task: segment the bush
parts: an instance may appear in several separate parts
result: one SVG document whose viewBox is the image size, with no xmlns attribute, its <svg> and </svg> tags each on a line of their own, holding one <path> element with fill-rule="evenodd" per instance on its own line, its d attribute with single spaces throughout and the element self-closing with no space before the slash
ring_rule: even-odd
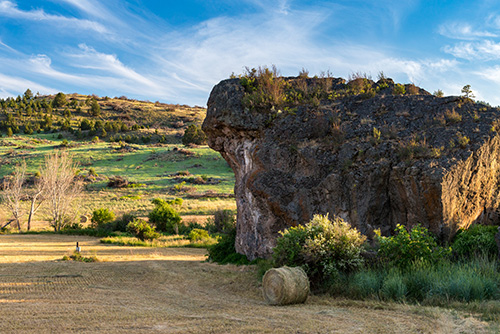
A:
<svg viewBox="0 0 500 334">
<path fill-rule="evenodd" d="M 195 228 L 190 231 L 188 236 L 190 241 L 200 241 L 205 240 L 210 238 L 209 232 L 203 229 Z"/>
<path fill-rule="evenodd" d="M 92 214 L 91 221 L 93 227 L 98 227 L 101 225 L 109 223 L 113 221 L 115 217 L 115 214 L 107 209 L 108 208 L 100 208 L 95 210 L 94 210 Z"/>
<path fill-rule="evenodd" d="M 185 145 L 191 144 L 202 145 L 206 144 L 206 136 L 201 127 L 197 125 L 192 124 L 188 126 L 188 127 L 185 131 L 184 135 L 182 139 L 182 143 Z"/>
<path fill-rule="evenodd" d="M 495 236 L 498 231 L 498 227 L 496 226 L 475 225 L 466 230 L 460 230 L 455 237 L 452 246 L 453 254 L 460 258 L 469 258 L 475 256 L 488 256 L 495 257 L 498 253 L 498 248 L 495 240 Z"/>
<path fill-rule="evenodd" d="M 123 214 L 121 218 L 116 220 L 114 225 L 114 229 L 115 231 L 126 232 L 127 230 L 127 225 L 138 217 L 134 216 L 136 215 L 129 214 L 125 213 L 127 214 Z"/>
<path fill-rule="evenodd" d="M 207 247 L 208 255 L 208 260 L 222 264 L 232 263 L 240 265 L 241 264 L 248 264 L 250 263 L 247 258 L 243 255 L 236 252 L 235 247 L 236 229 L 233 229 L 226 234 L 223 234 L 217 243 L 211 246 Z"/>
<path fill-rule="evenodd" d="M 207 230 L 211 233 L 226 233 L 235 228 L 236 221 L 235 216 L 232 210 L 217 210 L 214 214 L 214 218 L 208 218 L 206 226 Z"/>
<path fill-rule="evenodd" d="M 135 219 L 127 225 L 127 231 L 139 239 L 143 241 L 146 240 L 151 240 L 159 238 L 160 235 L 156 232 L 154 227 L 153 227 L 147 222 L 143 220 L 139 219 Z"/>
<path fill-rule="evenodd" d="M 169 234 L 179 234 L 179 229 L 181 225 L 181 218 L 178 212 L 173 208 L 163 199 L 156 198 L 152 201 L 155 207 L 149 214 L 149 221 L 156 226 L 157 231 L 165 232 Z"/>
<path fill-rule="evenodd" d="M 327 216 L 315 215 L 309 223 L 285 230 L 277 240 L 277 245 L 274 249 L 273 259 L 275 266 L 302 266 L 308 275 L 313 285 L 337 278 L 340 273 L 350 273 L 359 267 L 363 262 L 361 255 L 363 244 L 366 238 L 339 217 L 334 217 L 332 221 Z"/>
<path fill-rule="evenodd" d="M 404 95 L 406 93 L 405 86 L 401 84 L 396 84 L 393 89 L 392 93 L 395 95 Z"/>
<path fill-rule="evenodd" d="M 383 237 L 379 235 L 377 238 L 380 246 L 378 253 L 382 260 L 390 264 L 402 269 L 408 268 L 412 264 L 416 262 L 427 262 L 435 264 L 440 260 L 445 258 L 451 253 L 451 249 L 438 246 L 435 239 L 426 228 L 419 225 L 414 226 L 410 232 L 402 225 L 398 224 L 395 230 L 396 235 L 388 237 Z"/>
</svg>

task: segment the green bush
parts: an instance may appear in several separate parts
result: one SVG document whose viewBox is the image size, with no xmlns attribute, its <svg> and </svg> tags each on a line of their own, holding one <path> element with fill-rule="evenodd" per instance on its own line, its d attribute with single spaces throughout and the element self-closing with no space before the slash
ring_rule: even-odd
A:
<svg viewBox="0 0 500 334">
<path fill-rule="evenodd" d="M 151 240 L 159 238 L 160 235 L 156 232 L 154 227 L 153 227 L 147 222 L 143 220 L 139 219 L 135 219 L 127 225 L 127 231 L 139 239 L 143 241 L 146 240 Z"/>
<path fill-rule="evenodd" d="M 395 95 L 404 95 L 406 92 L 405 86 L 401 84 L 396 84 L 393 89 L 393 92 L 391 92 Z"/>
<path fill-rule="evenodd" d="M 149 214 L 149 221 L 156 226 L 157 231 L 165 232 L 169 234 L 179 234 L 179 229 L 181 226 L 181 218 L 178 212 L 173 208 L 163 199 L 156 198 L 152 201 L 155 207 Z"/>
<path fill-rule="evenodd" d="M 416 262 L 425 262 L 436 263 L 440 260 L 446 258 L 451 252 L 450 248 L 440 247 L 433 236 L 429 232 L 426 228 L 419 225 L 414 226 L 410 232 L 402 225 L 398 224 L 395 230 L 396 235 L 388 237 L 378 236 L 379 247 L 378 254 L 382 260 L 393 266 L 403 269 L 407 268 L 412 264 Z"/>
<path fill-rule="evenodd" d="M 200 241 L 205 240 L 210 238 L 209 232 L 203 229 L 195 228 L 189 232 L 189 236 L 188 236 L 190 241 Z"/>
<path fill-rule="evenodd" d="M 126 213 L 124 214 L 123 214 L 121 218 L 116 220 L 114 226 L 114 231 L 126 232 L 127 230 L 127 225 L 135 219 L 137 218 L 136 216 L 131 214 Z"/>
<path fill-rule="evenodd" d="M 235 264 L 248 264 L 250 263 L 247 258 L 243 255 L 236 252 L 235 248 L 236 228 L 231 230 L 221 236 L 217 243 L 211 246 L 207 247 L 208 255 L 208 260 L 222 264 L 232 263 Z"/>
<path fill-rule="evenodd" d="M 201 126 L 200 126 L 192 124 L 188 126 L 188 127 L 185 131 L 184 135 L 182 138 L 182 143 L 185 145 L 191 144 L 202 145 L 206 144 L 206 139 L 207 139 L 205 134 L 201 128 Z"/>
<path fill-rule="evenodd" d="M 348 223 L 336 216 L 331 221 L 328 216 L 315 215 L 309 223 L 285 230 L 277 240 L 277 245 L 274 249 L 273 259 L 275 266 L 302 266 L 308 275 L 313 285 L 337 278 L 340 273 L 349 273 L 360 267 L 363 262 L 361 254 L 366 237 L 362 235 Z"/>
<path fill-rule="evenodd" d="M 469 258 L 475 256 L 489 256 L 494 257 L 498 255 L 498 248 L 496 243 L 495 236 L 498 231 L 498 226 L 475 225 L 466 230 L 460 230 L 455 237 L 452 246 L 453 254 L 460 258 Z"/>
<path fill-rule="evenodd" d="M 100 208 L 95 210 L 94 210 L 92 214 L 91 221 L 93 227 L 97 227 L 101 225 L 109 223 L 113 221 L 115 217 L 115 215 L 113 212 L 106 208 Z"/>
</svg>

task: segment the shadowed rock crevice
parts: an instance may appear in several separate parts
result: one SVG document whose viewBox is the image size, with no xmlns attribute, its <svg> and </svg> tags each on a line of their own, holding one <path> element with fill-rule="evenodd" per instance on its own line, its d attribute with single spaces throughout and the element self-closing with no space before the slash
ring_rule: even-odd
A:
<svg viewBox="0 0 500 334">
<path fill-rule="evenodd" d="M 307 103 L 289 108 L 251 108 L 244 105 L 245 89 L 238 79 L 229 79 L 215 86 L 208 102 L 208 113 L 203 125 L 210 146 L 222 154 L 234 171 L 236 177 L 235 194 L 238 209 L 236 250 L 251 259 L 269 256 L 279 232 L 285 228 L 307 222 L 315 214 L 337 214 L 370 237 L 376 228 L 387 235 L 399 224 L 410 226 L 420 223 L 444 240 L 451 238 L 458 229 L 479 221 L 485 223 L 497 222 L 499 204 L 500 141 L 496 131 L 500 130 L 499 111 L 462 97 L 435 97 L 420 89 L 415 90 L 419 95 L 393 95 L 386 92 L 370 97 L 355 95 L 324 99 L 315 105 Z M 342 88 L 343 79 L 334 79 L 335 87 Z M 307 84 L 316 84 L 308 79 Z"/>
</svg>

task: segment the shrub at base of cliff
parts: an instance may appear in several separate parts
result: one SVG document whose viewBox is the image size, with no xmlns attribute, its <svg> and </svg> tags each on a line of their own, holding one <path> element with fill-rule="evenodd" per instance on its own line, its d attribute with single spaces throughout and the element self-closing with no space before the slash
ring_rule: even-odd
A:
<svg viewBox="0 0 500 334">
<path fill-rule="evenodd" d="M 317 288 L 338 278 L 341 273 L 349 273 L 360 267 L 364 263 L 361 254 L 366 237 L 339 217 L 334 217 L 331 221 L 328 216 L 315 215 L 309 223 L 285 230 L 277 240 L 277 245 L 274 249 L 273 259 L 275 266 L 302 266 L 308 275 L 313 286 Z"/>
<path fill-rule="evenodd" d="M 398 224 L 395 230 L 396 234 L 389 237 L 377 236 L 377 240 L 379 244 L 378 254 L 382 261 L 392 266 L 395 266 L 401 269 L 406 269 L 416 262 L 427 262 L 431 264 L 435 264 L 449 256 L 451 252 L 451 248 L 445 248 L 438 245 L 435 239 L 426 228 L 419 225 L 414 226 L 409 232 L 405 226 Z"/>
<path fill-rule="evenodd" d="M 221 264 L 227 264 L 229 263 L 241 265 L 244 264 L 250 264 L 247 258 L 243 255 L 236 252 L 235 247 L 236 229 L 234 228 L 226 233 L 221 235 L 219 241 L 215 244 L 207 248 L 208 254 L 208 260 Z"/>
<path fill-rule="evenodd" d="M 217 210 L 214 214 L 213 219 L 208 217 L 207 221 L 206 228 L 209 232 L 213 234 L 218 233 L 227 233 L 235 229 L 236 224 L 235 213 L 231 210 Z"/>
<path fill-rule="evenodd" d="M 149 221 L 156 226 L 157 231 L 165 232 L 169 234 L 179 234 L 179 228 L 181 225 L 181 218 L 178 212 L 168 203 L 162 199 L 157 198 L 152 201 L 155 207 L 149 214 Z"/>
<path fill-rule="evenodd" d="M 485 256 L 495 258 L 498 254 L 498 248 L 495 240 L 495 236 L 498 231 L 498 227 L 496 226 L 475 225 L 466 230 L 460 230 L 457 234 L 452 245 L 453 253 L 459 258 L 471 258 L 477 256 Z"/>
<path fill-rule="evenodd" d="M 147 222 L 143 220 L 139 219 L 135 219 L 134 221 L 130 222 L 127 226 L 127 231 L 133 235 L 137 238 L 143 241 L 146 240 L 151 240 L 159 238 L 160 235 L 156 232 L 154 227 L 153 227 Z"/>
</svg>

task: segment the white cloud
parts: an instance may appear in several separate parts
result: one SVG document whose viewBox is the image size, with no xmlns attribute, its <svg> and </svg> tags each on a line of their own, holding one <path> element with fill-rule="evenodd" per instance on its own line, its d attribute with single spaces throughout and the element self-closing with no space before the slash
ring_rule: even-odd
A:
<svg viewBox="0 0 500 334">
<path fill-rule="evenodd" d="M 16 4 L 10 1 L 5 0 L 0 2 L 0 15 L 16 19 L 22 19 L 34 21 L 47 21 L 56 24 L 63 25 L 67 27 L 77 27 L 81 29 L 95 31 L 99 33 L 107 33 L 107 29 L 100 23 L 88 20 L 68 17 L 58 15 L 46 14 L 42 9 L 37 10 L 25 11 L 19 9 Z"/>
<path fill-rule="evenodd" d="M 497 43 L 490 40 L 486 40 L 478 42 L 462 42 L 457 44 L 453 46 L 445 46 L 444 51 L 458 58 L 461 58 L 469 60 L 493 60 L 500 59 L 500 43 Z"/>
<path fill-rule="evenodd" d="M 135 85 L 140 84 L 157 90 L 157 84 L 151 80 L 131 69 L 127 67 L 114 55 L 97 52 L 94 48 L 89 47 L 84 44 L 80 44 L 79 47 L 82 52 L 70 54 L 69 57 L 74 58 L 73 66 L 87 69 L 96 70 L 102 73 L 107 72 L 115 76 L 130 80 Z"/>
<path fill-rule="evenodd" d="M 499 65 L 492 67 L 479 70 L 481 71 L 476 71 L 475 74 L 481 77 L 497 84 L 500 84 L 500 67 Z"/>
<path fill-rule="evenodd" d="M 475 30 L 470 24 L 462 22 L 452 22 L 454 23 L 449 23 L 439 26 L 438 31 L 443 36 L 454 39 L 467 40 L 472 40 L 480 38 L 489 37 L 497 37 L 498 35 L 488 31 Z"/>
<path fill-rule="evenodd" d="M 47 94 L 56 90 L 26 79 L 20 77 L 16 77 L 5 75 L 0 73 L 0 98 L 12 97 L 20 94 L 25 91 L 29 88 L 33 91 L 37 91 L 43 94 Z"/>
<path fill-rule="evenodd" d="M 81 11 L 86 13 L 92 16 L 100 18 L 108 18 L 113 15 L 103 6 L 98 2 L 91 0 L 59 0 L 59 2 L 66 3 L 71 5 L 75 7 Z"/>
</svg>

